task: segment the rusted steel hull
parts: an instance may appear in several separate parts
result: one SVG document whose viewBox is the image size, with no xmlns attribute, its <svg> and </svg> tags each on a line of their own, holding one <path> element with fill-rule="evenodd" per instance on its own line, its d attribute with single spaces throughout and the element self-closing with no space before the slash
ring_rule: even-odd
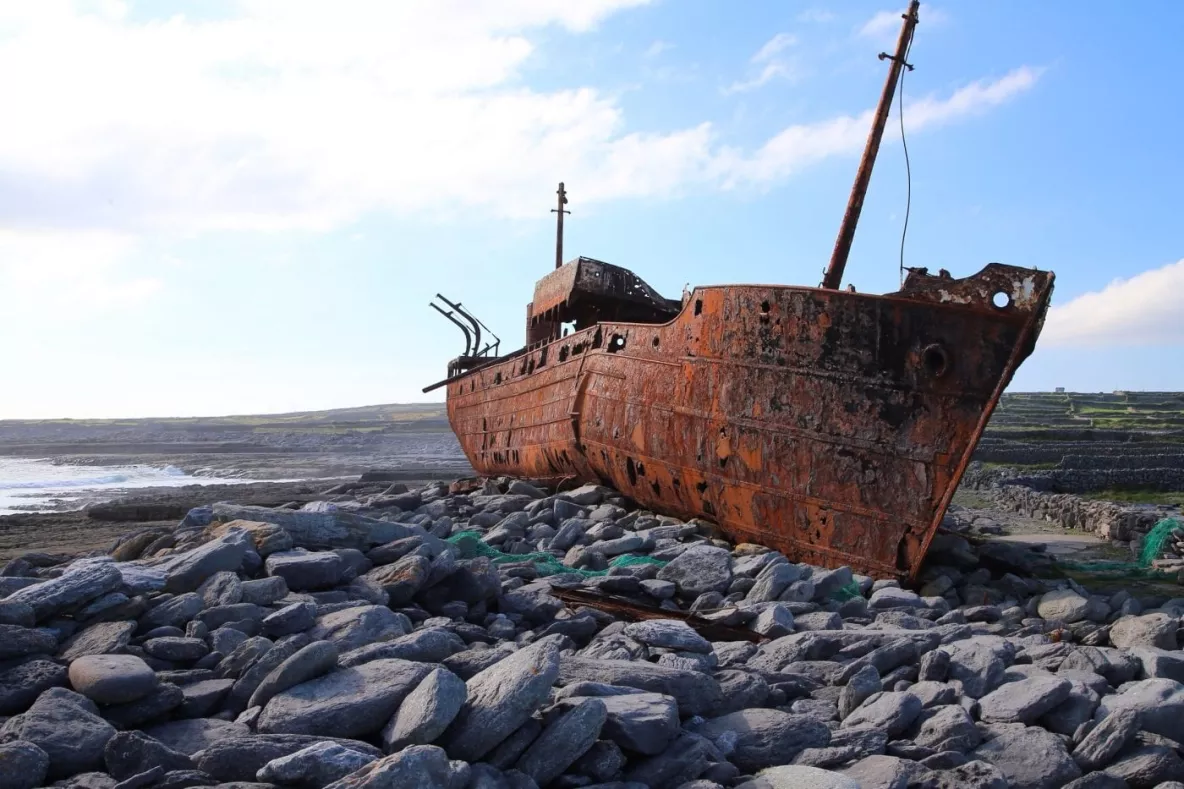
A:
<svg viewBox="0 0 1184 789">
<path fill-rule="evenodd" d="M 874 295 L 806 287 L 734 285 L 696 288 L 669 323 L 599 323 L 462 375 L 447 385 L 448 417 L 467 457 L 479 474 L 607 483 L 655 512 L 710 519 L 735 540 L 767 544 L 794 559 L 827 566 L 845 565 L 876 575 L 914 576 L 1000 394 L 1035 344 L 1051 294 L 1053 274 L 992 264 L 975 276 L 959 280 L 913 271 L 898 294 Z M 1006 306 L 992 305 L 993 294 L 1006 294 Z"/>
</svg>

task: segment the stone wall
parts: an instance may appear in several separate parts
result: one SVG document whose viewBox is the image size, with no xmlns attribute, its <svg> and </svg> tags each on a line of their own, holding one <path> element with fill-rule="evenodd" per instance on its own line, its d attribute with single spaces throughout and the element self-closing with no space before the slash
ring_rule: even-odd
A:
<svg viewBox="0 0 1184 789">
<path fill-rule="evenodd" d="M 964 475 L 962 486 L 980 493 L 1001 509 L 1034 519 L 1048 521 L 1063 527 L 1097 534 L 1100 538 L 1126 542 L 1143 536 L 1171 511 L 1165 509 L 1088 499 L 1071 493 L 1057 492 L 1051 489 L 1052 479 L 1048 477 L 1019 476 L 1014 469 L 1000 468 L 986 468 L 975 462 Z"/>
<path fill-rule="evenodd" d="M 1150 509 L 1133 507 L 1111 502 L 1087 499 L 1072 494 L 1042 492 L 1019 485 L 1004 485 L 984 491 L 997 506 L 1032 519 L 1049 521 L 1064 527 L 1097 534 L 1100 538 L 1125 542 L 1143 536 L 1163 518 L 1165 513 Z"/>
</svg>

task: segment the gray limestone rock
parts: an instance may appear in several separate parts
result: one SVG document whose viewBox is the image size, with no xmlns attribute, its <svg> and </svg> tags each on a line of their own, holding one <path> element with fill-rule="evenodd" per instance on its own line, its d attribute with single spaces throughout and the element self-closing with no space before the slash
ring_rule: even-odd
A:
<svg viewBox="0 0 1184 789">
<path fill-rule="evenodd" d="M 48 754 L 35 744 L 22 740 L 0 744 L 0 789 L 32 789 L 42 785 L 47 775 L 50 759 Z"/>
<path fill-rule="evenodd" d="M 1075 748 L 1072 755 L 1083 771 L 1100 770 L 1138 733 L 1140 725 L 1140 713 L 1133 709 L 1120 709 L 1102 718 Z"/>
<path fill-rule="evenodd" d="M 1140 678 L 1165 678 L 1184 683 L 1184 654 L 1180 650 L 1141 646 L 1128 648 L 1128 653 L 1140 663 Z"/>
<path fill-rule="evenodd" d="M 275 695 L 295 686 L 325 674 L 334 669 L 337 665 L 338 653 L 337 647 L 330 641 L 317 641 L 297 650 L 277 665 L 262 679 L 249 698 L 246 707 L 265 706 Z"/>
<path fill-rule="evenodd" d="M 709 715 L 722 703 L 722 694 L 717 681 L 698 672 L 671 668 L 649 663 L 624 660 L 601 660 L 582 657 L 564 657 L 560 663 L 558 684 L 566 685 L 582 681 L 601 682 L 612 685 L 621 685 L 670 696 L 678 702 L 681 715 Z"/>
<path fill-rule="evenodd" d="M 201 598 L 205 607 L 211 607 L 236 604 L 242 602 L 242 583 L 237 574 L 230 571 L 220 571 L 207 578 L 196 591 Z"/>
<path fill-rule="evenodd" d="M 317 607 L 313 602 L 298 602 L 287 606 L 265 617 L 262 621 L 263 632 L 272 637 L 280 637 L 309 630 L 316 623 Z"/>
<path fill-rule="evenodd" d="M 234 684 L 234 680 L 226 679 L 210 679 L 191 683 L 182 686 L 183 701 L 177 710 L 177 717 L 184 718 L 200 718 L 208 716 L 216 712 L 221 706 Z"/>
<path fill-rule="evenodd" d="M 927 785 L 930 789 L 1011 789 L 1008 780 L 998 768 L 984 761 L 974 760 L 952 768 L 935 772 L 932 783 Z"/>
<path fill-rule="evenodd" d="M 57 779 L 100 768 L 103 762 L 103 752 L 108 740 L 116 733 L 113 726 L 98 716 L 96 706 L 83 696 L 62 688 L 50 688 L 42 693 L 27 712 L 9 719 L 0 730 L 0 740 L 26 740 L 42 750 L 49 756 L 48 778 Z"/>
<path fill-rule="evenodd" d="M 1034 677 L 1004 684 L 979 700 L 980 719 L 986 722 L 1018 722 L 1029 724 L 1064 701 L 1069 697 L 1072 687 L 1070 681 L 1049 675 Z"/>
<path fill-rule="evenodd" d="M 169 626 L 184 627 L 186 623 L 197 616 L 204 607 L 204 602 L 201 596 L 194 591 L 174 596 L 164 600 L 149 610 L 140 617 L 140 627 L 145 631 L 149 631 L 155 628 Z"/>
<path fill-rule="evenodd" d="M 264 564 L 268 576 L 282 577 L 291 591 L 305 591 L 329 589 L 348 579 L 345 578 L 347 567 L 340 556 L 332 551 L 310 552 L 302 548 L 269 554 Z"/>
<path fill-rule="evenodd" d="M 981 745 L 971 754 L 973 758 L 993 764 L 1004 774 L 1013 789 L 1055 789 L 1081 776 L 1081 770 L 1070 757 L 1063 742 L 1059 737 L 1040 728 L 1015 726 Z"/>
<path fill-rule="evenodd" d="M 324 741 L 309 746 L 291 754 L 272 760 L 258 771 L 257 777 L 260 782 L 298 786 L 307 789 L 319 789 L 356 771 L 377 760 L 374 754 L 356 750 L 335 742 Z"/>
<path fill-rule="evenodd" d="M 251 732 L 247 726 L 239 723 L 213 718 L 199 718 L 165 722 L 144 729 L 143 733 L 157 740 L 172 749 L 192 757 L 217 742 L 227 739 L 249 736 Z"/>
<path fill-rule="evenodd" d="M 712 651 L 712 644 L 684 622 L 677 620 L 645 620 L 625 625 L 623 633 L 646 646 L 666 648 L 697 653 L 708 653 Z"/>
<path fill-rule="evenodd" d="M 967 712 L 959 705 L 952 704 L 925 710 L 918 719 L 915 733 L 912 740 L 918 745 L 930 748 L 936 751 L 954 751 L 965 753 L 970 751 L 979 745 L 981 736 Z"/>
<path fill-rule="evenodd" d="M 286 582 L 280 577 L 269 577 L 245 581 L 241 583 L 242 597 L 239 602 L 251 603 L 262 606 L 269 605 L 284 598 L 289 592 Z"/>
<path fill-rule="evenodd" d="M 177 593 L 194 591 L 209 577 L 220 571 L 234 571 L 240 569 L 251 541 L 248 532 L 233 528 L 221 536 L 189 551 L 171 556 L 156 565 L 155 569 L 163 570 L 166 576 L 166 590 Z"/>
<path fill-rule="evenodd" d="M 1143 730 L 1162 735 L 1178 742 L 1184 741 L 1184 685 L 1168 679 L 1147 679 L 1127 685 L 1121 693 L 1105 696 L 1101 700 L 1094 717 L 1097 721 L 1122 710 L 1131 710 L 1140 713 L 1140 724 Z"/>
<path fill-rule="evenodd" d="M 723 700 L 712 712 L 717 716 L 745 709 L 766 706 L 770 693 L 769 683 L 760 675 L 752 672 L 737 670 L 721 670 L 713 674 L 720 686 Z"/>
<path fill-rule="evenodd" d="M 373 661 L 354 668 L 341 669 L 295 686 L 273 696 L 260 713 L 256 727 L 262 733 L 319 734 L 346 737 L 364 736 L 380 731 L 409 693 L 432 669 L 425 664 L 392 659 Z"/>
<path fill-rule="evenodd" d="M 404 635 L 407 630 L 405 619 L 386 606 L 364 605 L 338 611 L 319 617 L 316 624 L 308 633 L 312 640 L 328 640 L 333 642 L 342 653 L 380 641 L 387 641 Z"/>
<path fill-rule="evenodd" d="M 114 653 L 122 652 L 127 646 L 136 627 L 135 622 L 120 621 L 116 622 L 101 622 L 93 624 L 77 632 L 62 645 L 58 652 L 59 657 L 68 661 L 88 655 Z"/>
<path fill-rule="evenodd" d="M 197 660 L 209 653 L 209 648 L 203 640 L 198 638 L 178 637 L 163 637 L 147 640 L 142 646 L 144 652 L 153 657 L 174 662 L 189 662 Z"/>
<path fill-rule="evenodd" d="M 561 636 L 546 637 L 480 672 L 467 682 L 467 700 L 441 741 L 451 756 L 469 762 L 477 761 L 505 739 L 528 719 L 548 698 L 551 687 L 559 676 L 560 665 L 558 644 Z"/>
<path fill-rule="evenodd" d="M 123 581 L 122 577 L 114 562 L 102 559 L 85 559 L 74 562 L 60 576 L 15 591 L 5 599 L 10 602 L 26 603 L 32 608 L 37 621 L 43 621 L 61 612 L 99 597 L 118 588 Z"/>
<path fill-rule="evenodd" d="M 922 707 L 920 699 L 907 691 L 881 693 L 870 698 L 846 717 L 841 724 L 843 728 L 858 727 L 869 727 L 880 728 L 887 732 L 891 738 L 904 732 L 921 715 Z"/>
<path fill-rule="evenodd" d="M 1178 649 L 1176 633 L 1179 626 L 1179 619 L 1159 612 L 1136 616 L 1123 616 L 1113 623 L 1110 630 L 1110 641 L 1117 648 L 1148 647 L 1170 650 Z"/>
<path fill-rule="evenodd" d="M 414 595 L 424 588 L 431 574 L 432 564 L 431 559 L 417 553 L 413 553 L 402 558 L 392 564 L 377 566 L 363 576 L 388 593 L 391 606 L 403 605 L 411 601 Z"/>
<path fill-rule="evenodd" d="M 607 716 L 601 735 L 627 751 L 648 755 L 662 753 L 679 734 L 678 706 L 673 698 L 661 694 L 641 692 L 623 695 L 601 696 Z"/>
<path fill-rule="evenodd" d="M 961 682 L 965 694 L 973 698 L 980 698 L 996 688 L 1002 682 L 1005 666 L 997 648 L 992 645 L 974 640 L 956 642 L 943 646 L 941 651 L 945 651 L 950 655 L 947 675 L 949 679 Z"/>
<path fill-rule="evenodd" d="M 46 629 L 28 628 L 16 625 L 8 625 L 0 624 L 0 661 L 37 654 L 46 654 L 51 655 L 57 651 L 58 645 L 57 639 L 53 633 Z"/>
<path fill-rule="evenodd" d="M 52 687 L 66 687 L 68 672 L 66 667 L 46 660 L 33 659 L 0 672 L 0 716 L 8 716 L 23 712 L 28 709 L 42 692 Z"/>
<path fill-rule="evenodd" d="M 749 709 L 707 720 L 696 732 L 712 741 L 725 752 L 730 751 L 729 760 L 742 770 L 751 772 L 792 760 L 795 755 L 806 748 L 818 748 L 826 746 L 830 740 L 830 730 L 823 724 L 811 718 L 769 709 Z"/>
<path fill-rule="evenodd" d="M 440 667 L 434 670 L 408 695 L 388 722 L 382 733 L 382 739 L 385 750 L 389 753 L 394 753 L 409 745 L 430 744 L 443 733 L 456 717 L 467 697 L 466 683 L 447 669 Z"/>
<path fill-rule="evenodd" d="M 847 683 L 843 688 L 838 701 L 838 708 L 840 719 L 845 718 L 872 695 L 883 690 L 879 671 L 874 666 L 865 665 L 848 679 Z"/>
<path fill-rule="evenodd" d="M 179 687 L 171 683 L 161 682 L 153 693 L 140 700 L 126 704 L 105 707 L 102 711 L 103 717 L 120 728 L 135 728 L 150 723 L 180 706 L 184 700 L 184 695 Z"/>
<path fill-rule="evenodd" d="M 342 667 L 356 666 L 374 659 L 396 658 L 421 662 L 438 663 L 453 655 L 466 649 L 464 641 L 454 632 L 443 629 L 428 628 L 415 631 L 388 641 L 362 646 L 341 654 L 339 662 Z"/>
<path fill-rule="evenodd" d="M 837 772 L 804 765 L 783 765 L 761 770 L 753 781 L 741 785 L 741 789 L 861 789 L 860 783 L 854 779 Z"/>
<path fill-rule="evenodd" d="M 776 601 L 790 584 L 801 579 L 802 571 L 798 566 L 782 561 L 774 562 L 767 564 L 756 577 L 756 582 L 746 595 L 746 601 L 753 603 L 769 602 Z"/>
<path fill-rule="evenodd" d="M 1173 748 L 1163 745 L 1145 745 L 1123 753 L 1105 769 L 1105 773 L 1126 781 L 1132 787 L 1139 789 L 1144 786 L 1149 789 L 1170 781 L 1184 781 L 1184 762 Z"/>
<path fill-rule="evenodd" d="M 270 762 L 294 754 L 319 743 L 333 742 L 353 751 L 368 755 L 376 760 L 383 755 L 377 748 L 361 741 L 331 737 L 287 734 L 256 734 L 218 739 L 195 756 L 198 768 L 220 782 L 254 781 L 259 771 Z"/>
<path fill-rule="evenodd" d="M 1048 592 L 1041 597 L 1038 606 L 1038 613 L 1043 619 L 1059 621 L 1068 624 L 1076 622 L 1086 618 L 1089 612 L 1089 601 L 1084 597 L 1069 589 L 1060 589 Z"/>
<path fill-rule="evenodd" d="M 91 655 L 78 658 L 70 664 L 68 676 L 73 689 L 99 704 L 109 705 L 129 703 L 145 697 L 156 689 L 158 682 L 155 672 L 140 658 L 130 655 Z"/>
<path fill-rule="evenodd" d="M 608 714 L 603 700 L 595 698 L 581 698 L 547 724 L 534 742 L 529 746 L 516 765 L 517 770 L 530 777 L 541 786 L 548 785 L 589 749 L 597 739 Z"/>
<path fill-rule="evenodd" d="M 697 734 L 685 732 L 662 754 L 648 757 L 630 764 L 625 775 L 625 780 L 647 787 L 677 787 L 697 778 L 705 772 L 711 764 L 723 762 L 723 755 L 711 741 Z M 626 783 L 627 789 L 634 789 L 634 784 Z"/>
<path fill-rule="evenodd" d="M 398 753 L 375 761 L 329 785 L 325 789 L 456 789 L 452 785 L 453 768 L 445 751 L 439 747 L 427 745 L 408 746 Z"/>
<path fill-rule="evenodd" d="M 915 762 L 888 755 L 873 755 L 864 758 L 840 771 L 844 775 L 857 781 L 862 789 L 904 789 L 909 783 L 911 779 L 920 777 L 929 771 Z"/>
<path fill-rule="evenodd" d="M 692 545 L 659 570 L 657 579 L 675 582 L 681 596 L 689 599 L 711 591 L 724 593 L 732 581 L 731 556 L 727 550 L 709 545 Z"/>
<path fill-rule="evenodd" d="M 163 767 L 165 772 L 176 770 L 192 770 L 194 765 L 190 757 L 138 731 L 124 731 L 117 733 L 108 740 L 104 750 L 104 762 L 108 773 L 117 780 L 122 781 L 157 767 Z"/>
</svg>

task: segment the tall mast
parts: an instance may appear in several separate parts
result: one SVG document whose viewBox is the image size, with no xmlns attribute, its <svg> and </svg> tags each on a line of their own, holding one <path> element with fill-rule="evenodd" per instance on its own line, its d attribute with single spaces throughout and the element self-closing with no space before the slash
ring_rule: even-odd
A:
<svg viewBox="0 0 1184 789">
<path fill-rule="evenodd" d="M 565 190 L 564 183 L 560 182 L 557 189 L 558 201 L 558 209 L 551 209 L 551 213 L 557 213 L 556 261 L 555 264 L 556 269 L 560 268 L 563 264 L 563 233 L 564 215 L 571 213 L 563 208 L 568 202 Z"/>
<path fill-rule="evenodd" d="M 860 164 L 831 258 L 821 287 L 835 290 L 840 286 L 868 186 L 902 67 L 912 70 L 912 66 L 906 63 L 905 59 L 918 19 L 919 0 L 911 0 L 907 12 L 902 15 L 904 19 L 898 40 L 895 54 L 879 53 L 879 59 L 889 59 L 891 64 L 872 126 Z"/>
</svg>

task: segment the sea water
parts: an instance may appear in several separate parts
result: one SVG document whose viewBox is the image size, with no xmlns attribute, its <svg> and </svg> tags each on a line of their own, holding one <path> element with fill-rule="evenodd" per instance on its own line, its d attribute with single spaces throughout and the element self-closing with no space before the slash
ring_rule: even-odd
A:
<svg viewBox="0 0 1184 789">
<path fill-rule="evenodd" d="M 0 515 L 6 514 L 79 509 L 87 504 L 108 499 L 121 491 L 140 488 L 175 487 L 198 484 L 228 484 L 253 482 L 248 479 L 190 475 L 180 469 L 171 466 L 157 467 L 148 465 L 88 466 L 57 464 L 45 459 L 0 458 Z"/>
</svg>

